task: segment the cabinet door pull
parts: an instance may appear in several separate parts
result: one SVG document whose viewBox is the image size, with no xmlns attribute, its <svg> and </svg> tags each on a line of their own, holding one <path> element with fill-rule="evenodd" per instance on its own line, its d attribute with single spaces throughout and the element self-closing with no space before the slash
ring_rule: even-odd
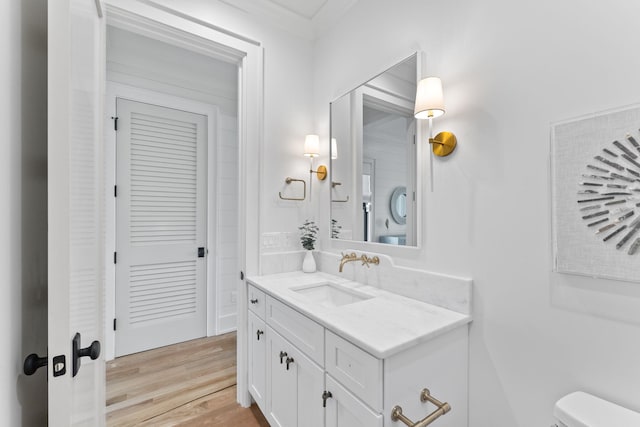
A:
<svg viewBox="0 0 640 427">
<path fill-rule="evenodd" d="M 280 364 L 283 364 L 283 358 L 287 356 L 287 353 L 283 351 L 281 351 L 279 355 L 280 357 Z"/>
<path fill-rule="evenodd" d="M 259 300 L 257 298 L 255 299 L 250 299 L 250 302 L 253 304 L 257 304 Z"/>
<path fill-rule="evenodd" d="M 286 369 L 289 370 L 289 365 L 294 362 L 294 359 L 291 357 L 287 357 L 286 362 Z"/>
<path fill-rule="evenodd" d="M 257 330 L 257 338 L 258 342 L 260 339 L 260 335 L 264 334 L 264 331 L 260 330 Z"/>
<path fill-rule="evenodd" d="M 322 395 L 323 403 L 323 408 L 326 408 L 326 404 L 327 400 L 328 399 L 333 397 L 331 392 L 329 391 L 324 391 Z"/>
</svg>

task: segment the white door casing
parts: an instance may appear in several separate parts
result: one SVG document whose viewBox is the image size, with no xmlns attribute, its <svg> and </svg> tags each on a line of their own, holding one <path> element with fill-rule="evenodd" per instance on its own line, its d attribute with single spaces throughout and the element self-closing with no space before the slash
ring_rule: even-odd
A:
<svg viewBox="0 0 640 427">
<path fill-rule="evenodd" d="M 77 332 L 81 334 L 81 347 L 87 347 L 94 341 L 102 342 L 104 269 L 103 240 L 103 215 L 102 120 L 104 73 L 104 35 L 105 27 L 100 1 L 88 0 L 51 0 L 48 4 L 48 279 L 48 417 L 50 426 L 104 425 L 104 360 L 102 356 L 93 361 L 86 357 L 81 358 L 81 366 L 77 375 L 73 377 L 72 339 Z"/>
<path fill-rule="evenodd" d="M 116 263 L 116 316 L 117 322 L 115 350 L 118 356 L 206 336 L 206 290 L 207 116 L 165 107 L 118 98 L 117 103 L 117 134 Z"/>
<path fill-rule="evenodd" d="M 127 0 L 107 0 L 107 16 L 110 24 L 155 38 L 167 40 L 180 46 L 194 49 L 226 61 L 237 63 L 239 67 L 239 129 L 239 199 L 238 256 L 240 268 L 247 275 L 260 274 L 259 242 L 260 222 L 257 215 L 247 215 L 247 212 L 259 212 L 259 194 L 261 170 L 260 155 L 263 144 L 263 79 L 263 48 L 259 42 L 216 26 L 209 22 L 203 24 L 197 16 L 190 17 L 180 11 L 165 7 L 157 7 L 151 2 L 144 3 Z M 237 398 L 241 405 L 248 407 L 252 401 L 247 388 L 247 295 L 245 283 L 238 278 L 237 286 L 238 316 L 238 387 Z"/>
</svg>

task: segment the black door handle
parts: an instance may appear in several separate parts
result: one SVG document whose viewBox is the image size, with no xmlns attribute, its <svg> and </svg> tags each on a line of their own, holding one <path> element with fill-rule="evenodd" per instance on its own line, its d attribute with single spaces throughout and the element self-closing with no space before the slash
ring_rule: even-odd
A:
<svg viewBox="0 0 640 427">
<path fill-rule="evenodd" d="M 290 370 L 289 369 L 290 364 L 294 362 L 294 358 L 291 357 L 287 357 L 286 362 L 286 370 Z"/>
<path fill-rule="evenodd" d="M 26 357 L 23 368 L 25 375 L 29 376 L 34 374 L 38 369 L 42 367 L 47 366 L 48 362 L 48 357 L 39 357 L 37 354 L 33 353 Z"/>
<path fill-rule="evenodd" d="M 99 341 L 93 341 L 89 347 L 84 348 L 80 348 L 81 342 L 81 335 L 78 333 L 76 333 L 73 339 L 72 344 L 73 378 L 77 375 L 81 364 L 80 357 L 89 357 L 93 360 L 97 359 L 100 354 L 101 346 Z"/>
<path fill-rule="evenodd" d="M 327 400 L 328 399 L 333 397 L 331 392 L 329 391 L 324 391 L 322 395 L 323 403 L 323 408 L 326 408 L 326 404 Z"/>
</svg>

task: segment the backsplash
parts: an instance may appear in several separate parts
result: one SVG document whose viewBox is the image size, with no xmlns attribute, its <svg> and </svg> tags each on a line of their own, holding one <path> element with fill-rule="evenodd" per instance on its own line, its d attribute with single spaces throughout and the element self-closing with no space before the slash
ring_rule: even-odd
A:
<svg viewBox="0 0 640 427">
<path fill-rule="evenodd" d="M 472 279 L 441 274 L 429 271 L 395 265 L 389 256 L 377 254 L 381 263 L 368 268 L 359 262 L 352 262 L 344 265 L 342 274 L 338 270 L 342 255 L 326 252 L 317 252 L 316 259 L 318 270 L 382 289 L 417 300 L 449 309 L 464 314 L 471 314 Z M 361 251 L 354 251 L 359 255 Z M 366 253 L 371 256 L 376 254 Z"/>
<path fill-rule="evenodd" d="M 301 270 L 302 261 L 305 253 L 300 244 L 300 236 L 298 232 L 271 232 L 269 233 L 262 233 L 260 253 L 261 260 L 261 274 L 265 275 L 296 271 Z"/>
<path fill-rule="evenodd" d="M 261 254 L 268 253 L 301 251 L 300 236 L 300 232 L 271 232 L 267 233 L 262 233 L 261 238 Z"/>
<path fill-rule="evenodd" d="M 323 272 L 386 290 L 390 292 L 466 314 L 470 314 L 472 293 L 472 279 L 446 275 L 413 268 L 399 266 L 395 265 L 390 257 L 378 254 L 380 261 L 379 265 L 368 268 L 356 262 L 345 264 L 342 274 L 338 270 L 342 255 L 321 251 L 314 251 L 318 271 Z M 261 241 L 261 275 L 267 275 L 301 270 L 302 262 L 305 252 L 300 250 L 298 233 L 284 233 L 263 233 Z"/>
</svg>

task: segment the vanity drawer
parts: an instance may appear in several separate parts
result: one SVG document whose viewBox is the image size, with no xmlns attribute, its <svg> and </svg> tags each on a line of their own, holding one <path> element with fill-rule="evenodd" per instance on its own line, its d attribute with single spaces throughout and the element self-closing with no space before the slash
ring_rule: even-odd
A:
<svg viewBox="0 0 640 427">
<path fill-rule="evenodd" d="M 333 333 L 327 330 L 325 335 L 326 349 L 326 371 L 377 412 L 383 412 L 383 365 L 382 360 L 378 359 Z"/>
<path fill-rule="evenodd" d="M 251 285 L 248 285 L 248 298 L 247 302 L 249 309 L 262 319 L 265 320 L 266 306 L 266 297 L 265 293 Z"/>
<path fill-rule="evenodd" d="M 266 304 L 266 322 L 275 330 L 322 367 L 324 367 L 324 327 L 277 300 L 267 295 Z"/>
</svg>

